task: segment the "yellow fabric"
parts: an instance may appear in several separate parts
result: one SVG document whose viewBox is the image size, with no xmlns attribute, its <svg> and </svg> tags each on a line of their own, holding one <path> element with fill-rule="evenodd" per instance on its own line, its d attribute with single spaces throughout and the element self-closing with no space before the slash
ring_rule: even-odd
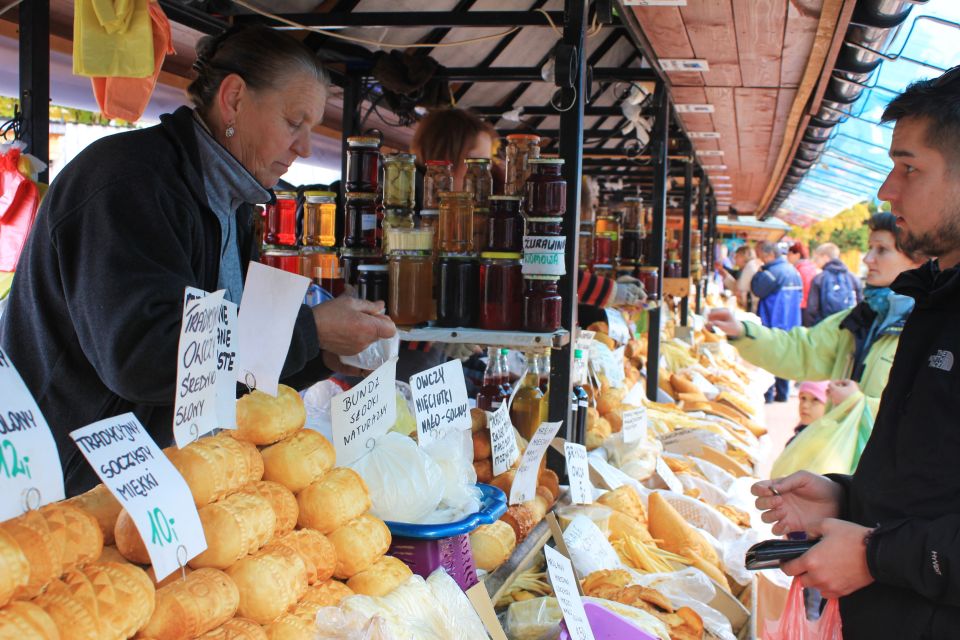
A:
<svg viewBox="0 0 960 640">
<path fill-rule="evenodd" d="M 74 74 L 88 76 L 141 78 L 152 76 L 154 71 L 154 51 L 151 19 L 148 9 L 148 0 L 75 0 L 73 68 Z"/>
<path fill-rule="evenodd" d="M 11 287 L 14 274 L 13 272 L 0 272 L 0 300 L 4 299 L 8 294 Z"/>
</svg>

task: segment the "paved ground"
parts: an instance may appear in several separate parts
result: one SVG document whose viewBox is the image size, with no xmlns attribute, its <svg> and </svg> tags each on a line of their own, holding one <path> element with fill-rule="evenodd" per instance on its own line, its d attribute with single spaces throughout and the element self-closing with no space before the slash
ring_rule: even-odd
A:
<svg viewBox="0 0 960 640">
<path fill-rule="evenodd" d="M 770 437 L 770 444 L 765 458 L 758 463 L 758 474 L 760 478 L 767 478 L 774 460 L 783 450 L 786 443 L 793 434 L 794 429 L 799 422 L 798 403 L 795 385 L 791 389 L 791 395 L 787 403 L 776 403 L 765 405 L 767 424 Z"/>
</svg>

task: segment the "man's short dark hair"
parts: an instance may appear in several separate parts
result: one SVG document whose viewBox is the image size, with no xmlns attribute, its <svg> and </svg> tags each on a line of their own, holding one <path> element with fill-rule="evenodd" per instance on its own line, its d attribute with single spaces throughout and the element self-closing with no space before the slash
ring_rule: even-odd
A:
<svg viewBox="0 0 960 640">
<path fill-rule="evenodd" d="M 769 255 L 776 257 L 780 257 L 781 253 L 780 249 L 777 243 L 768 241 L 758 243 L 757 248 L 758 253 Z"/>
<path fill-rule="evenodd" d="M 927 121 L 926 142 L 929 146 L 938 150 L 946 158 L 956 161 L 956 168 L 960 168 L 960 66 L 956 66 L 936 78 L 914 82 L 888 104 L 883 113 L 881 121 L 885 123 L 898 121 L 904 118 L 919 118 Z"/>
</svg>

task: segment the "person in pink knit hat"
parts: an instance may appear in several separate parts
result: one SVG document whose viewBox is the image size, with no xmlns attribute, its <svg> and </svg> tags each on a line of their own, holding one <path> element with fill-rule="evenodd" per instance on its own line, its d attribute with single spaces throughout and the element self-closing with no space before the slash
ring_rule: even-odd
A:
<svg viewBox="0 0 960 640">
<path fill-rule="evenodd" d="M 824 416 L 827 402 L 828 381 L 814 382 L 807 381 L 800 384 L 798 389 L 799 397 L 799 415 L 800 421 L 787 445 L 806 427 Z"/>
</svg>

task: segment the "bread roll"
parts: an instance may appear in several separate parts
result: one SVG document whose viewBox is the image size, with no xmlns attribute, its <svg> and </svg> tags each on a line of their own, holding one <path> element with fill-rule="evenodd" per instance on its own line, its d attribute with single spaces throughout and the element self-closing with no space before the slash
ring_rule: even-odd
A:
<svg viewBox="0 0 960 640">
<path fill-rule="evenodd" d="M 198 508 L 211 503 L 233 492 L 242 486 L 261 479 L 265 470 L 261 455 L 254 445 L 231 437 L 225 432 L 216 436 L 202 438 L 180 450 L 174 447 L 165 449 L 165 453 L 187 482 Z"/>
<path fill-rule="evenodd" d="M 531 511 L 525 505 L 513 505 L 507 508 L 507 512 L 499 519 L 512 527 L 518 544 L 522 543 L 537 523 L 533 518 Z"/>
<path fill-rule="evenodd" d="M 356 574 L 348 580 L 347 586 L 356 593 L 369 596 L 383 596 L 389 593 L 412 576 L 412 572 L 406 564 L 400 560 L 391 556 L 383 556 L 367 569 Z"/>
<path fill-rule="evenodd" d="M 315 621 L 316 613 L 320 607 L 314 604 L 300 602 L 291 613 L 286 613 L 270 624 L 264 627 L 268 640 L 314 640 L 316 636 L 315 629 Z"/>
<path fill-rule="evenodd" d="M 105 485 L 101 484 L 84 493 L 67 500 L 63 503 L 76 507 L 86 512 L 95 518 L 101 530 L 104 545 L 112 545 L 114 541 L 114 528 L 117 519 L 123 507 Z"/>
<path fill-rule="evenodd" d="M 626 393 L 626 389 L 616 388 L 612 388 L 601 393 L 597 403 L 597 409 L 601 416 L 605 416 L 612 411 L 618 408 L 621 403 Z"/>
<path fill-rule="evenodd" d="M 59 631 L 51 616 L 43 609 L 34 603 L 23 601 L 14 601 L 0 609 L 0 640 L 62 640 Z"/>
<path fill-rule="evenodd" d="M 76 507 L 61 503 L 55 503 L 44 506 L 40 510 L 54 536 L 55 544 L 62 544 L 62 562 L 64 570 L 77 566 L 83 566 L 97 559 L 101 554 L 103 547 L 103 537 L 98 521 L 90 514 Z"/>
<path fill-rule="evenodd" d="M 300 526 L 317 530 L 327 535 L 370 509 L 371 501 L 367 487 L 361 477 L 353 469 L 337 467 L 333 469 L 322 478 L 306 487 L 298 496 L 300 511 L 298 522 Z"/>
<path fill-rule="evenodd" d="M 658 546 L 666 550 L 692 559 L 693 554 L 718 568 L 721 567 L 719 558 L 713 547 L 695 530 L 680 515 L 658 492 L 652 492 L 648 499 L 648 526 L 650 534 L 659 541 Z"/>
<path fill-rule="evenodd" d="M 14 538 L 7 531 L 0 530 L 0 608 L 10 601 L 17 590 L 24 588 L 28 584 L 30 575 L 30 567 L 26 556 Z"/>
<path fill-rule="evenodd" d="M 391 543 L 391 534 L 383 521 L 369 514 L 364 514 L 342 526 L 330 534 L 329 538 L 336 549 L 337 565 L 334 576 L 340 579 L 347 579 L 370 567 L 388 550 Z"/>
<path fill-rule="evenodd" d="M 76 593 L 61 580 L 54 580 L 48 586 L 46 591 L 36 598 L 33 602 L 42 608 L 50 616 L 57 628 L 61 638 L 68 638 L 72 640 L 99 640 L 100 636 L 99 617 L 97 610 L 95 598 L 90 590 L 83 594 L 79 588 Z"/>
<path fill-rule="evenodd" d="M 491 485 L 497 487 L 509 498 L 512 484 L 516 474 L 515 470 L 509 470 L 494 477 L 490 482 Z"/>
<path fill-rule="evenodd" d="M 745 477 L 749 475 L 748 471 L 739 463 L 726 454 L 704 444 L 697 456 L 720 467 L 735 477 Z"/>
<path fill-rule="evenodd" d="M 635 520 L 639 523 L 645 525 L 647 524 L 647 516 L 641 499 L 634 488 L 628 485 L 624 485 L 614 490 L 608 491 L 599 497 L 597 502 L 623 514 Z"/>
<path fill-rule="evenodd" d="M 155 589 L 152 581 L 144 570 L 128 563 L 116 563 L 109 562 L 90 564 L 82 569 L 82 573 L 91 583 L 96 594 L 102 638 L 129 638 L 151 618 L 155 605 Z M 78 570 L 65 574 L 64 581 L 68 584 L 73 580 L 78 580 Z"/>
<path fill-rule="evenodd" d="M 309 587 L 301 599 L 301 602 L 307 602 L 314 603 L 322 607 L 333 606 L 337 606 L 345 598 L 355 594 L 345 583 L 334 580 L 329 580 Z"/>
<path fill-rule="evenodd" d="M 260 624 L 268 624 L 284 613 L 297 602 L 307 589 L 306 568 L 300 555 L 289 548 L 280 547 L 267 551 L 262 551 L 254 555 L 244 558 L 229 568 L 227 573 L 237 586 L 239 597 L 238 615 L 252 620 Z"/>
<path fill-rule="evenodd" d="M 105 545 L 100 555 L 96 562 L 100 563 L 107 562 L 130 563 L 119 551 L 114 545 Z"/>
<path fill-rule="evenodd" d="M 475 432 L 481 429 L 486 429 L 488 424 L 486 411 L 478 408 L 471 408 L 470 412 L 471 420 L 471 430 Z"/>
<path fill-rule="evenodd" d="M 250 620 L 243 618 L 233 618 L 216 628 L 198 637 L 201 640 L 268 640 L 267 634 L 261 626 Z"/>
<path fill-rule="evenodd" d="M 18 517 L 0 524 L 0 529 L 7 533 L 17 543 L 27 560 L 29 567 L 29 578 L 26 584 L 17 588 L 14 594 L 14 599 L 30 599 L 38 595 L 48 583 L 62 574 L 62 566 L 63 548 L 56 543 L 45 518 L 37 511 L 30 511 Z"/>
<path fill-rule="evenodd" d="M 239 489 L 238 493 L 260 496 L 268 500 L 276 517 L 276 524 L 273 537 L 281 536 L 293 530 L 296 525 L 299 515 L 299 506 L 295 496 L 288 488 L 276 482 L 264 481 L 250 483 Z"/>
<path fill-rule="evenodd" d="M 264 462 L 264 479 L 280 483 L 296 494 L 311 483 L 325 475 L 335 465 L 335 452 L 331 443 L 322 434 L 310 429 L 303 429 L 277 443 L 266 448 L 261 451 Z"/>
<path fill-rule="evenodd" d="M 235 615 L 239 602 L 239 593 L 236 585 L 225 572 L 210 568 L 203 568 L 190 573 L 185 579 L 176 581 L 156 591 L 156 607 L 148 623 L 140 631 L 137 637 L 155 640 L 186 640 L 202 634 L 221 625 Z"/>
<path fill-rule="evenodd" d="M 493 480 L 493 473 L 492 460 L 488 458 L 486 459 L 472 462 L 477 478 L 477 482 L 488 484 Z"/>
<path fill-rule="evenodd" d="M 238 493 L 200 509 L 199 514 L 207 545 L 207 549 L 189 561 L 189 565 L 195 569 L 207 567 L 226 569 L 245 556 L 256 551 L 270 540 L 276 528 L 276 517 L 269 501 L 261 496 Z"/>
<path fill-rule="evenodd" d="M 114 534 L 116 547 L 122 556 L 132 563 L 147 565 L 151 563 L 150 557 L 132 518 L 126 510 L 122 510 L 116 522 Z"/>
<path fill-rule="evenodd" d="M 545 468 L 539 472 L 537 485 L 544 487 L 549 490 L 554 502 L 558 499 L 560 494 L 559 485 L 559 478 L 553 470 Z"/>
<path fill-rule="evenodd" d="M 230 432 L 235 438 L 258 445 L 267 445 L 272 444 L 292 435 L 304 426 L 306 419 L 306 411 L 302 400 L 296 390 L 280 384 L 276 398 L 263 392 L 256 390 L 240 399 L 236 405 L 237 430 Z"/>
<path fill-rule="evenodd" d="M 492 572 L 506 561 L 511 555 L 517 544 L 516 535 L 512 527 L 501 519 L 490 525 L 484 525 L 471 532 L 469 538 L 475 563 L 478 568 L 488 572 Z"/>
<path fill-rule="evenodd" d="M 485 428 L 472 432 L 473 452 L 473 459 L 476 461 L 490 458 L 492 453 L 491 444 L 491 435 L 488 429 Z"/>
<path fill-rule="evenodd" d="M 294 531 L 274 540 L 264 547 L 264 552 L 270 551 L 277 548 L 287 548 L 299 554 L 304 562 L 305 566 L 308 584 L 312 585 L 319 582 L 323 582 L 330 579 L 336 567 L 336 551 L 333 545 L 326 536 L 313 529 L 304 529 Z"/>
</svg>

